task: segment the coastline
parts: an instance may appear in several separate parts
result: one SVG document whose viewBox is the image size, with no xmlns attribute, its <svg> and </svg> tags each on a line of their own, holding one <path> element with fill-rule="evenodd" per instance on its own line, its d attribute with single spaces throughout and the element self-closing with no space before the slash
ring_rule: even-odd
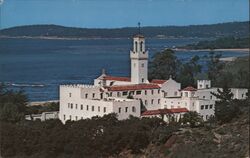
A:
<svg viewBox="0 0 250 158">
<path fill-rule="evenodd" d="M 36 106 L 40 105 L 45 106 L 49 103 L 53 103 L 53 102 L 57 103 L 60 101 L 58 100 L 48 100 L 46 101 L 34 101 L 28 102 L 27 106 Z"/>
<path fill-rule="evenodd" d="M 248 53 L 249 53 L 249 48 L 232 48 L 218 49 L 212 49 L 214 50 L 208 49 L 179 49 L 177 48 L 172 50 L 179 52 L 177 51 L 181 52 L 179 51 L 185 51 L 198 52 L 203 51 L 201 52 L 207 51 L 205 52 L 210 51 L 215 51 L 219 52 L 228 51 L 235 52 L 239 52 L 243 53 L 241 52 Z"/>
<path fill-rule="evenodd" d="M 30 36 L 0 36 L 0 40 L 2 37 L 2 39 L 6 38 L 7 39 L 36 39 L 53 40 L 89 40 L 93 39 L 91 40 L 95 40 L 104 39 L 102 40 L 109 39 L 131 39 L 131 37 L 64 37 L 48 36 L 32 36 L 34 37 Z M 166 38 L 160 37 L 150 37 L 147 39 L 197 39 L 197 38 L 199 39 L 199 37 L 164 37 Z M 201 37 L 200 37 L 201 40 L 203 38 Z"/>
</svg>

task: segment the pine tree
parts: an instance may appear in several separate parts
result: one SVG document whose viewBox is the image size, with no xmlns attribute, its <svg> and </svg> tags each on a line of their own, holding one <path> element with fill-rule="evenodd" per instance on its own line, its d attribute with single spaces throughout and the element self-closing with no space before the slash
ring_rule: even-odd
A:
<svg viewBox="0 0 250 158">
<path fill-rule="evenodd" d="M 215 116 L 217 120 L 221 123 L 225 123 L 230 121 L 239 114 L 239 109 L 235 102 L 233 98 L 233 94 L 227 84 L 227 79 L 223 80 L 225 81 L 223 86 L 222 90 L 218 89 L 217 92 L 218 93 L 210 93 L 219 99 L 215 104 Z"/>
</svg>

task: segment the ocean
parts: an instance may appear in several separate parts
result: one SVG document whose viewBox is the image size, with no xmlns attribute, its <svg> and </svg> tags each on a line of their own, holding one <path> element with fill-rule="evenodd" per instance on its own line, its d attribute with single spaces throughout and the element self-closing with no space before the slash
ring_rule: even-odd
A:
<svg viewBox="0 0 250 158">
<path fill-rule="evenodd" d="M 35 101 L 58 100 L 58 88 L 60 84 L 73 84 L 77 83 L 92 84 L 94 79 L 100 75 L 103 68 L 106 69 L 107 74 L 117 76 L 130 76 L 130 65 L 129 52 L 132 47 L 132 39 L 95 39 L 73 40 L 37 39 L 14 39 L 0 38 L 0 82 L 6 84 L 10 89 L 17 90 L 24 90 L 30 101 Z M 150 59 L 157 52 L 166 48 L 170 48 L 196 42 L 205 39 L 195 38 L 186 38 L 184 39 L 146 39 L 146 46 L 150 55 Z M 210 52 L 195 52 L 181 51 L 176 53 L 178 58 L 183 61 L 188 61 L 192 56 L 197 55 L 202 57 Z M 225 51 L 220 53 L 222 53 L 222 57 L 243 56 L 247 54 L 243 52 L 229 52 Z"/>
</svg>

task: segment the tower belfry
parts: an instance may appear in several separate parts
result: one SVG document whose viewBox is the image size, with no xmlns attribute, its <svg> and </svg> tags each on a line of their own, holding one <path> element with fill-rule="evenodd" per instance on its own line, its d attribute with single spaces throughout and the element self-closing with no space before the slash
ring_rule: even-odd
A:
<svg viewBox="0 0 250 158">
<path fill-rule="evenodd" d="M 145 49 L 145 40 L 144 36 L 140 34 L 141 30 L 140 25 L 140 23 L 138 23 L 138 28 L 139 34 L 135 35 L 133 38 L 133 50 L 130 51 L 131 65 L 131 82 L 135 84 L 144 83 L 148 83 L 148 53 Z"/>
</svg>

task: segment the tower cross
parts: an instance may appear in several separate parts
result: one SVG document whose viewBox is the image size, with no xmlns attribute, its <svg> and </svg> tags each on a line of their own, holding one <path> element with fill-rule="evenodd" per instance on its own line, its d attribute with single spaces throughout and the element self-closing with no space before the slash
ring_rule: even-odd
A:
<svg viewBox="0 0 250 158">
<path fill-rule="evenodd" d="M 139 21 L 138 23 L 138 27 L 139 35 L 141 31 L 140 30 L 141 28 L 140 27 L 141 23 Z"/>
</svg>

